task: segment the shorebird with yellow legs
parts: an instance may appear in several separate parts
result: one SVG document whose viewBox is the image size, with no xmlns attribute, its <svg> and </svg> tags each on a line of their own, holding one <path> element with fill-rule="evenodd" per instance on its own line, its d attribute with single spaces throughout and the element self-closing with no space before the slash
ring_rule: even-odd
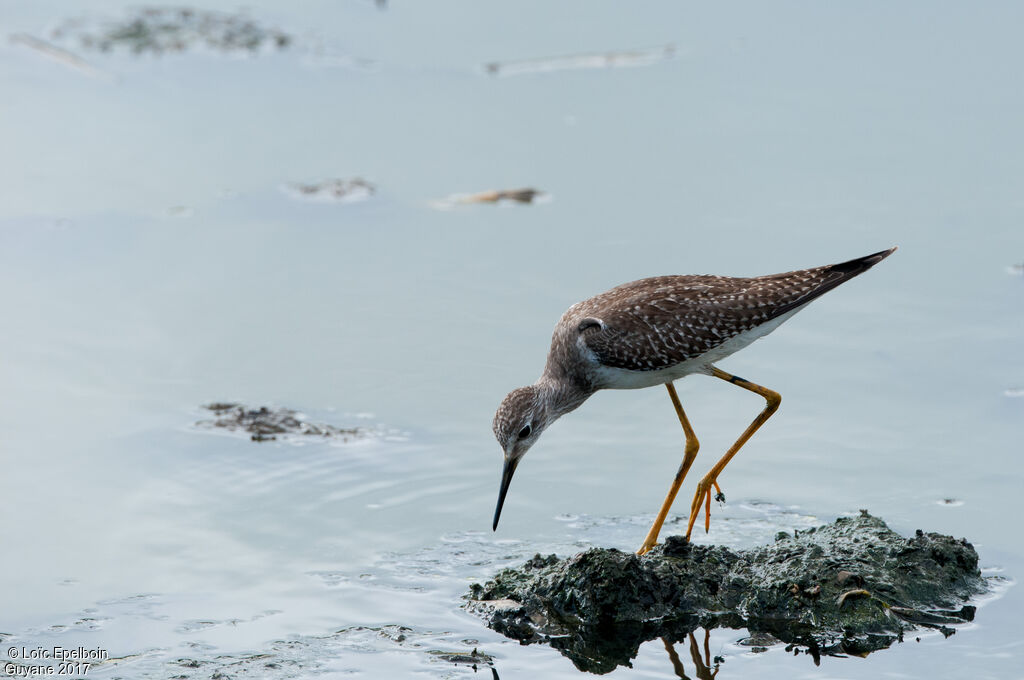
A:
<svg viewBox="0 0 1024 680">
<path fill-rule="evenodd" d="M 779 393 L 719 369 L 714 364 L 772 331 L 817 297 L 871 268 L 895 251 L 896 247 L 839 264 L 751 278 L 693 275 L 654 277 L 627 283 L 569 307 L 556 325 L 543 374 L 534 384 L 514 390 L 505 397 L 494 416 L 493 429 L 505 457 L 493 526 L 495 531 L 511 480 L 520 460 L 550 424 L 578 407 L 599 389 L 633 389 L 665 384 L 686 438 L 684 456 L 667 495 L 638 553 L 643 554 L 653 548 L 674 500 L 698 452 L 699 443 L 680 402 L 672 381 L 694 373 L 713 376 L 764 397 L 767 405 L 726 452 L 699 481 L 690 508 L 686 538 L 690 535 L 703 504 L 706 532 L 710 526 L 710 506 L 713 488 L 723 498 L 716 479 L 738 451 L 780 406 Z"/>
</svg>

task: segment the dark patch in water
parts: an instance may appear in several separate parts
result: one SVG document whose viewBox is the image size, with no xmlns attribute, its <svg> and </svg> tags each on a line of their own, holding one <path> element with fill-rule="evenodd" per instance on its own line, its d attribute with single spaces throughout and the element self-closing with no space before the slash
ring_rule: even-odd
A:
<svg viewBox="0 0 1024 680">
<path fill-rule="evenodd" d="M 280 30 L 265 27 L 244 15 L 203 10 L 189 7 L 143 7 L 130 10 L 129 15 L 117 20 L 97 20 L 75 19 L 69 20 L 53 31 L 53 37 L 59 39 L 68 37 L 76 39 L 82 48 L 104 52 L 122 49 L 136 55 L 184 52 L 199 46 L 223 52 L 255 52 L 263 48 L 284 49 L 293 44 L 292 36 Z"/>
<path fill-rule="evenodd" d="M 368 435 L 367 431 L 361 428 L 341 428 L 330 425 L 307 422 L 300 413 L 292 409 L 267 407 L 251 408 L 235 403 L 212 403 L 202 407 L 212 412 L 216 416 L 214 420 L 202 420 L 197 422 L 195 426 L 206 429 L 215 428 L 231 432 L 239 431 L 249 433 L 253 442 L 271 441 L 278 438 L 313 437 L 336 439 L 346 441 Z"/>
<path fill-rule="evenodd" d="M 469 653 L 434 650 L 427 651 L 433 658 L 456 665 L 471 666 L 475 671 L 480 666 L 494 666 L 493 657 L 475 648 Z"/>
</svg>

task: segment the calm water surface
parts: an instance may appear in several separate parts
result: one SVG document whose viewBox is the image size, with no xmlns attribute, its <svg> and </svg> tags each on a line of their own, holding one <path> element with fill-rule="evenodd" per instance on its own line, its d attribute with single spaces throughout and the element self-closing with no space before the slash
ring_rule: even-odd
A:
<svg viewBox="0 0 1024 680">
<path fill-rule="evenodd" d="M 757 655 L 736 644 L 743 631 L 713 630 L 708 649 L 724 658 L 718 678 L 1024 677 L 1020 613 L 1022 483 L 1024 280 L 1011 267 L 1024 261 L 1024 98 L 1020 6 L 746 4 L 714 9 L 657 3 L 390 3 L 350 2 L 250 2 L 249 17 L 299 36 L 290 50 L 243 59 L 205 51 L 155 58 L 81 52 L 100 75 L 69 68 L 15 41 L 0 44 L 0 385 L 0 458 L 3 474 L 0 636 L 7 647 L 100 647 L 125 660 L 92 671 L 110 677 L 206 677 L 226 659 L 273 652 L 279 665 L 224 669 L 278 678 L 293 675 L 468 677 L 474 673 L 426 652 L 484 650 L 502 678 L 571 678 L 579 672 L 553 649 L 511 643 L 459 608 L 466 586 L 539 551 L 567 554 L 592 544 L 635 549 L 681 458 L 682 437 L 663 390 L 601 393 L 546 434 L 519 470 L 497 534 L 489 531 L 501 463 L 489 422 L 503 394 L 539 375 L 554 322 L 567 305 L 626 280 L 666 273 L 764 274 L 840 261 L 899 244 L 900 252 L 721 366 L 783 393 L 784 406 L 720 478 L 729 498 L 705 540 L 744 546 L 867 507 L 905 535 L 919 528 L 968 537 L 1004 589 L 950 639 L 930 634 L 863 659 L 825 659 L 820 668 L 777 647 Z M 193 429 L 202 405 L 216 399 L 294 407 L 320 422 L 369 428 L 374 435 L 354 443 L 263 443 Z M 678 385 L 701 442 L 705 469 L 761 407 L 756 396 L 695 376 Z M 668 46 L 675 56 L 632 67 L 567 69 L 493 77 L 482 64 Z M 70 16 L 123 16 L 121 2 L 3 2 L 3 33 L 40 35 Z M 378 186 L 372 199 L 350 204 L 302 202 L 279 190 L 283 184 L 359 175 Z M 542 188 L 552 200 L 529 206 L 431 206 L 448 195 L 522 186 Z M 615 677 L 674 677 L 670 657 L 656 640 Z M 688 674 L 695 673 L 686 643 L 678 646 Z"/>
</svg>

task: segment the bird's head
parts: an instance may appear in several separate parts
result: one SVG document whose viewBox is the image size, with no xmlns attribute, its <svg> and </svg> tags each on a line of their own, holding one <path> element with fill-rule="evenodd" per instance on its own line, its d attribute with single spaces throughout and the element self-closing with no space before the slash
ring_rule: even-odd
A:
<svg viewBox="0 0 1024 680">
<path fill-rule="evenodd" d="M 536 384 L 514 390 L 507 395 L 496 412 L 493 423 L 493 430 L 504 455 L 504 465 L 498 500 L 492 528 L 496 529 L 506 494 L 513 475 L 520 460 L 539 437 L 544 430 L 558 416 L 552 414 L 545 399 L 543 389 Z"/>
</svg>

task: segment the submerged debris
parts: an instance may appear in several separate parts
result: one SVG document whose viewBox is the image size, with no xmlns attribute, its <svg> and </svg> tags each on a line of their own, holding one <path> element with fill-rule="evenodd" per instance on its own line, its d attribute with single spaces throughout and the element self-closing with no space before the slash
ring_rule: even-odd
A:
<svg viewBox="0 0 1024 680">
<path fill-rule="evenodd" d="M 439 209 L 450 209 L 458 205 L 486 203 L 498 203 L 511 202 L 523 204 L 527 204 L 549 200 L 549 195 L 539 190 L 532 188 L 520 188 L 509 190 L 490 190 L 472 194 L 454 194 L 444 199 L 432 202 L 432 206 Z"/>
<path fill-rule="evenodd" d="M 169 217 L 180 218 L 188 218 L 193 217 L 195 213 L 195 209 L 190 206 L 180 205 L 172 206 L 166 209 L 165 215 Z"/>
<path fill-rule="evenodd" d="M 327 635 L 296 636 L 270 642 L 251 652 L 231 654 L 196 644 L 175 653 L 153 653 L 149 658 L 133 662 L 132 672 L 121 676 L 175 678 L 181 680 L 202 680 L 235 678 L 288 679 L 338 674 L 338 659 L 346 659 L 343 677 L 356 672 L 350 668 L 359 655 L 381 654 L 403 654 L 419 666 L 421 676 L 450 678 L 473 675 L 470 668 L 480 671 L 494 666 L 493 657 L 454 639 L 454 634 L 446 631 L 435 632 L 398 625 L 389 625 L 378 627 L 356 626 L 342 629 Z"/>
<path fill-rule="evenodd" d="M 132 8 L 127 16 L 117 20 L 103 19 L 71 19 L 52 31 L 55 39 L 73 39 L 84 49 L 105 52 L 122 49 L 136 55 L 184 52 L 197 46 L 224 52 L 255 52 L 264 48 L 283 49 L 292 45 L 293 37 L 283 31 L 264 27 L 243 14 L 234 14 L 183 7 L 153 7 Z"/>
<path fill-rule="evenodd" d="M 361 177 L 357 177 L 350 179 L 330 179 L 311 184 L 291 183 L 282 186 L 282 190 L 294 198 L 313 201 L 350 203 L 366 200 L 372 196 L 376 190 L 375 186 Z"/>
<path fill-rule="evenodd" d="M 504 62 L 491 62 L 484 65 L 484 71 L 495 76 L 506 76 L 557 71 L 562 70 L 649 66 L 673 58 L 676 53 L 675 46 L 670 44 L 658 48 L 553 57 Z"/>
<path fill-rule="evenodd" d="M 291 409 L 262 407 L 251 408 L 235 403 L 212 403 L 202 407 L 210 411 L 216 416 L 214 420 L 203 420 L 196 423 L 197 427 L 208 429 L 220 429 L 231 432 L 239 431 L 249 433 L 253 441 L 272 441 L 276 439 L 293 439 L 297 437 L 318 437 L 347 441 L 367 435 L 367 431 L 361 428 L 340 428 L 330 425 L 307 422 L 302 414 Z"/>
<path fill-rule="evenodd" d="M 777 536 L 775 544 L 737 552 L 721 546 L 694 545 L 674 536 L 644 557 L 611 549 L 594 548 L 566 559 L 536 556 L 518 569 L 506 569 L 485 585 L 471 586 L 468 608 L 487 617 L 490 628 L 525 643 L 547 642 L 570 658 L 581 670 L 602 673 L 629 662 L 642 642 L 658 637 L 679 641 L 698 627 L 746 628 L 758 642 L 772 637 L 808 651 L 811 655 L 863 654 L 888 647 L 907 631 L 920 626 L 935 628 L 949 636 L 954 630 L 948 626 L 972 620 L 976 609 L 965 602 L 988 589 L 978 569 L 978 555 L 968 541 L 920 531 L 908 540 L 891 531 L 882 520 L 863 512 L 859 517 L 841 518 L 831 525 Z"/>
<path fill-rule="evenodd" d="M 1012 275 L 1024 276 L 1024 261 L 1007 267 L 1008 273 Z"/>
<path fill-rule="evenodd" d="M 494 664 L 493 657 L 474 648 L 471 653 L 445 651 L 441 650 L 431 650 L 427 652 L 433 659 L 450 663 L 457 666 L 469 666 L 476 670 L 481 666 L 485 666 L 492 667 Z"/>
</svg>

